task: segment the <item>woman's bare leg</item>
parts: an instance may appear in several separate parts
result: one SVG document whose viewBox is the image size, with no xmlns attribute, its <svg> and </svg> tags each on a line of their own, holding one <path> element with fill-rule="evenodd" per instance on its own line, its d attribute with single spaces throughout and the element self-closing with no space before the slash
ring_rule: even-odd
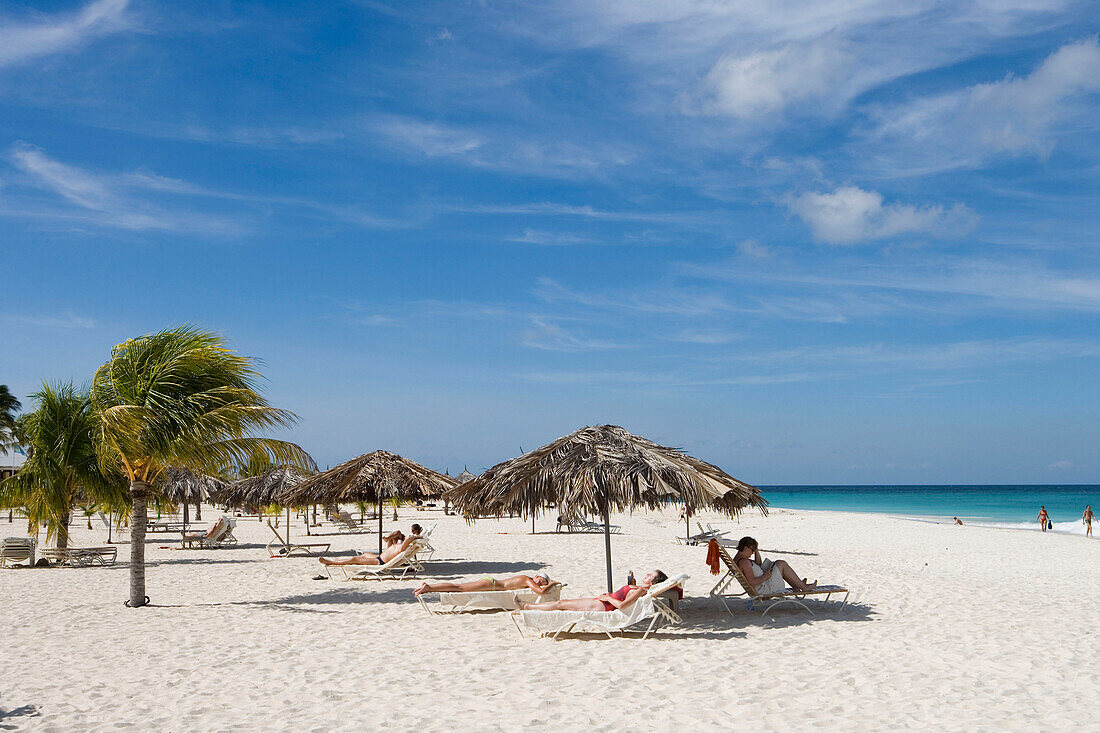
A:
<svg viewBox="0 0 1100 733">
<path fill-rule="evenodd" d="M 785 560 L 780 560 L 775 563 L 775 567 L 779 569 L 784 580 L 794 589 L 800 591 L 806 591 L 814 589 L 817 585 L 817 580 L 809 584 L 806 580 L 799 577 Z"/>
<path fill-rule="evenodd" d="M 423 583 L 414 591 L 414 595 L 420 595 L 424 593 L 451 592 L 474 592 L 490 590 L 494 587 L 493 581 L 488 578 L 483 578 L 478 580 L 462 583 L 437 583 L 433 584 Z"/>
<path fill-rule="evenodd" d="M 369 553 L 350 558 L 346 560 L 331 560 L 324 557 L 319 558 L 319 562 L 325 565 L 380 565 L 378 556 Z"/>
<path fill-rule="evenodd" d="M 522 601 L 517 597 L 515 601 L 517 608 L 521 610 L 533 609 L 534 610 L 544 610 L 548 611 L 559 610 L 592 611 L 605 611 L 603 602 L 594 598 L 582 599 L 560 600 L 555 602 L 534 604 Z"/>
</svg>

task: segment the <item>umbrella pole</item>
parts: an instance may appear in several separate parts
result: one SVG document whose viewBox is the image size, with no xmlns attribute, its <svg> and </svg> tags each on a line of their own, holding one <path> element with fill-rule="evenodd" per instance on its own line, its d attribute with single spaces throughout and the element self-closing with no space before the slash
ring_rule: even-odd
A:
<svg viewBox="0 0 1100 733">
<path fill-rule="evenodd" d="M 184 496 L 183 507 L 183 517 L 184 531 L 188 530 L 189 520 L 189 510 L 188 501 L 189 495 L 185 492 Z"/>
<path fill-rule="evenodd" d="M 690 524 L 691 514 L 690 509 L 685 509 L 686 531 L 686 540 L 690 542 Z"/>
<path fill-rule="evenodd" d="M 611 559 L 611 543 L 609 526 L 609 512 L 605 503 L 603 515 L 604 523 L 604 534 L 605 544 L 606 564 L 607 592 L 612 594 L 613 590 L 612 566 Z"/>
<path fill-rule="evenodd" d="M 290 508 L 288 505 L 286 508 L 286 528 L 287 542 L 290 543 L 290 527 L 291 523 L 290 516 Z"/>
<path fill-rule="evenodd" d="M 379 493 L 378 500 L 378 554 L 381 555 L 383 550 L 382 545 L 382 501 L 381 496 Z"/>
</svg>

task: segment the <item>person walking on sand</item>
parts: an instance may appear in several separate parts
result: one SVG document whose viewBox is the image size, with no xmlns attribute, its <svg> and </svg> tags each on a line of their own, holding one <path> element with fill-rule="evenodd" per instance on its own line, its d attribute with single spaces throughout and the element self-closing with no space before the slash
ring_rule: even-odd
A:
<svg viewBox="0 0 1100 733">
<path fill-rule="evenodd" d="M 488 576 L 476 580 L 463 583 L 422 583 L 414 592 L 415 597 L 427 593 L 455 592 L 506 591 L 530 590 L 541 596 L 554 584 L 546 573 L 541 572 L 532 577 L 522 574 L 502 579 L 498 579 Z"/>
<path fill-rule="evenodd" d="M 1041 526 L 1041 531 L 1046 532 L 1048 528 L 1049 518 L 1044 506 L 1041 506 L 1037 518 Z"/>
<path fill-rule="evenodd" d="M 1082 518 L 1083 523 L 1086 525 L 1086 537 L 1092 537 L 1092 529 L 1093 513 L 1091 509 L 1091 505 L 1086 505 Z"/>
</svg>

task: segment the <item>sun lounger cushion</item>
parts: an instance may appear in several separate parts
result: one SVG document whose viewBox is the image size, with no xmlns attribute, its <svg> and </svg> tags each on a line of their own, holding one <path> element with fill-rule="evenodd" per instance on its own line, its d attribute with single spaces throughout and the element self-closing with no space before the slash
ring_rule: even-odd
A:
<svg viewBox="0 0 1100 733">
<path fill-rule="evenodd" d="M 510 590 L 467 592 L 460 593 L 454 592 L 439 593 L 439 601 L 441 605 L 465 609 L 515 610 L 514 598 L 518 596 L 520 600 L 529 603 L 546 603 L 560 600 L 561 584 L 556 583 L 540 596 L 530 589 L 515 591 Z"/>
</svg>

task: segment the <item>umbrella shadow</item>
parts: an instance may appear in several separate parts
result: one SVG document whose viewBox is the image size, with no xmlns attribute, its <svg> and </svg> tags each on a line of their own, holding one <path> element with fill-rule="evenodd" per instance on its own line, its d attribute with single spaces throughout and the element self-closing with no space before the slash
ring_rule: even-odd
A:
<svg viewBox="0 0 1100 733">
<path fill-rule="evenodd" d="M 213 606 L 229 605 L 234 606 L 267 606 L 289 611 L 323 613 L 333 613 L 338 611 L 306 608 L 298 606 L 344 606 L 378 604 L 413 604 L 417 603 L 410 587 L 389 587 L 377 592 L 367 590 L 361 587 L 336 586 L 313 593 L 303 593 L 264 601 L 239 601 L 222 604 L 202 604 Z"/>
<path fill-rule="evenodd" d="M 460 559 L 456 560 L 435 560 L 425 563 L 425 571 L 417 575 L 426 575 L 435 578 L 449 579 L 462 577 L 470 575 L 492 575 L 500 573 L 517 573 L 540 570 L 546 567 L 546 563 L 532 562 L 478 561 Z"/>
<path fill-rule="evenodd" d="M 730 601 L 732 614 L 727 612 L 719 602 L 713 599 L 691 598 L 682 602 L 680 614 L 683 621 L 673 630 L 684 630 L 686 636 L 701 638 L 725 638 L 736 629 L 759 629 L 766 630 L 832 622 L 865 622 L 874 620 L 875 613 L 872 606 L 862 603 L 850 602 L 842 608 L 837 600 L 826 602 L 809 599 L 805 601 L 812 611 L 813 615 L 800 607 L 786 604 L 777 607 L 769 614 L 760 613 L 766 607 L 756 603 L 752 610 L 747 609 L 743 601 Z"/>
</svg>

